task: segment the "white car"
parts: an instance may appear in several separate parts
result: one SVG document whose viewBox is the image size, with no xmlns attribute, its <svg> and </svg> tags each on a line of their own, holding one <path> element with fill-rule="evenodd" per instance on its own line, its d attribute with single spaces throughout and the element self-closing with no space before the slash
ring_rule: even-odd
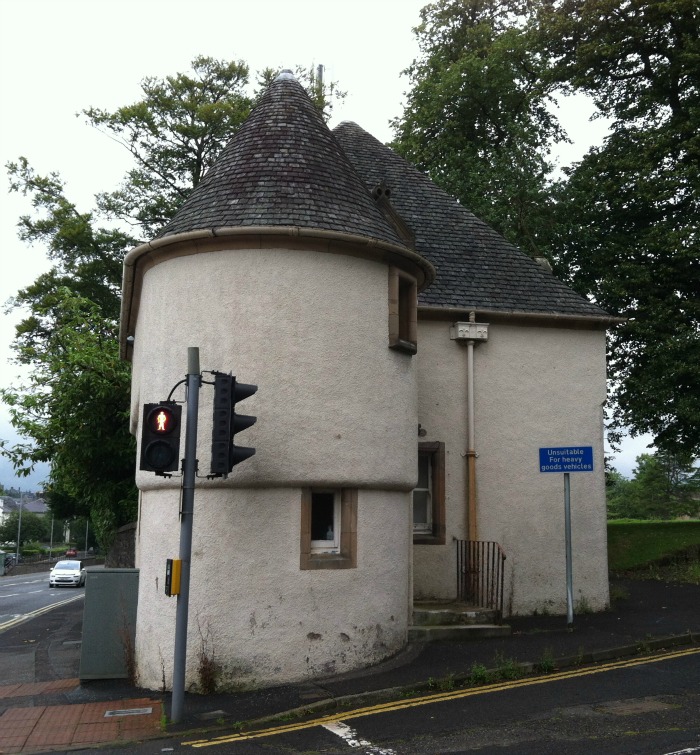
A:
<svg viewBox="0 0 700 755">
<path fill-rule="evenodd" d="M 50 571 L 49 580 L 49 587 L 70 586 L 82 587 L 85 583 L 86 573 L 81 561 L 73 560 L 61 560 L 56 563 Z"/>
</svg>

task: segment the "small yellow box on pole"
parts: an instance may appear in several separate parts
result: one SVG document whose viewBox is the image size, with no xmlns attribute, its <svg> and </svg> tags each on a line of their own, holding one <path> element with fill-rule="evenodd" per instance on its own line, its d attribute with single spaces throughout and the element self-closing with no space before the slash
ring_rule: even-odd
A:
<svg viewBox="0 0 700 755">
<path fill-rule="evenodd" d="M 168 596 L 176 596 L 180 594 L 181 568 L 181 559 L 167 559 L 166 562 L 165 589 L 165 594 Z"/>
</svg>

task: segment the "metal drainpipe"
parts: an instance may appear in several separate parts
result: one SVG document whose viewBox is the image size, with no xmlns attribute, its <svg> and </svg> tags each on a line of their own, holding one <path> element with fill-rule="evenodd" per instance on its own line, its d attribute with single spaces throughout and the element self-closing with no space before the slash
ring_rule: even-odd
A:
<svg viewBox="0 0 700 755">
<path fill-rule="evenodd" d="M 475 312 L 470 312 L 469 321 L 454 323 L 450 330 L 450 338 L 460 343 L 465 343 L 467 347 L 467 470 L 466 522 L 467 540 L 472 541 L 478 540 L 477 511 L 476 462 L 475 438 L 474 385 L 474 350 L 475 344 L 488 340 L 488 324 L 476 323 Z"/>
<path fill-rule="evenodd" d="M 468 416 L 467 469 L 467 524 L 468 540 L 473 541 L 478 541 L 477 513 L 476 478 L 475 424 L 474 419 L 474 341 L 470 339 L 467 343 L 467 411 Z M 470 316 L 470 323 L 473 316 L 473 312 Z"/>
</svg>

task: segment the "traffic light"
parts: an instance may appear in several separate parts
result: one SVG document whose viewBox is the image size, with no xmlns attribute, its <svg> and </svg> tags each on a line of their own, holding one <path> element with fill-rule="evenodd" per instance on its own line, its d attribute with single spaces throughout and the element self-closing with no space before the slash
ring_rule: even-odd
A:
<svg viewBox="0 0 700 755">
<path fill-rule="evenodd" d="M 241 401 L 257 392 L 257 385 L 239 383 L 234 376 L 214 372 L 214 393 L 211 462 L 211 474 L 215 476 L 224 476 L 231 472 L 234 466 L 249 458 L 255 454 L 255 448 L 234 445 L 235 434 L 255 424 L 257 417 L 236 413 L 236 402 Z"/>
<path fill-rule="evenodd" d="M 140 469 L 161 474 L 178 470 L 182 407 L 175 402 L 165 401 L 166 402 L 144 404 L 142 424 Z"/>
</svg>

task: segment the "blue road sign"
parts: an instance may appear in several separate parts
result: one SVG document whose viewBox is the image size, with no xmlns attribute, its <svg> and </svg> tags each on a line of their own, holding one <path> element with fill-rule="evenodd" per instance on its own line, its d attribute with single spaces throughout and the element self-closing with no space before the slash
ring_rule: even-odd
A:
<svg viewBox="0 0 700 755">
<path fill-rule="evenodd" d="M 540 472 L 555 472 L 559 473 L 578 472 L 593 472 L 593 448 L 589 446 L 580 446 L 572 445 L 563 447 L 547 447 L 539 449 L 539 458 Z"/>
</svg>

